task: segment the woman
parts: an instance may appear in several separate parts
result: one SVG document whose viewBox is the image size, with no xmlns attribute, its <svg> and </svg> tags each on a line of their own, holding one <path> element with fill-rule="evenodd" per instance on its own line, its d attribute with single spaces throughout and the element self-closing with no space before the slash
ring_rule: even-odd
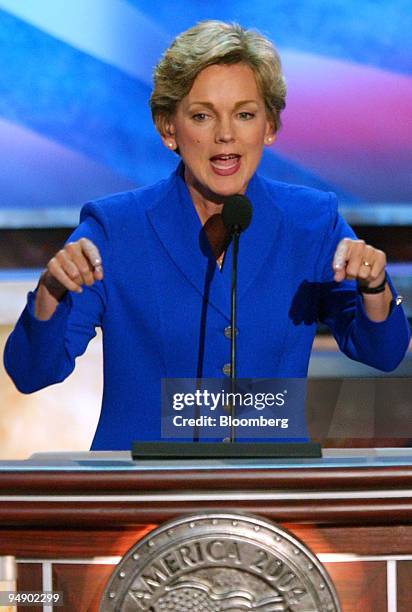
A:
<svg viewBox="0 0 412 612">
<path fill-rule="evenodd" d="M 73 370 L 75 357 L 83 353 L 97 326 L 103 327 L 104 387 L 102 410 L 92 449 L 128 449 L 133 439 L 160 439 L 160 382 L 161 378 L 221 377 L 227 373 L 230 356 L 229 302 L 230 268 L 224 261 L 232 251 L 219 217 L 225 196 L 244 192 L 253 204 L 253 221 L 241 239 L 239 262 L 238 323 L 238 377 L 305 377 L 318 318 L 328 324 L 346 355 L 385 371 L 397 367 L 409 344 L 408 325 L 385 270 L 386 254 L 358 240 L 337 212 L 335 195 L 267 180 L 255 174 L 264 146 L 272 145 L 280 125 L 280 114 L 285 105 L 285 86 L 277 54 L 270 42 L 260 35 L 233 25 L 211 21 L 201 23 L 177 37 L 156 68 L 151 105 L 154 122 L 166 147 L 181 156 L 181 164 L 169 178 L 157 184 L 90 203 L 82 209 L 80 224 L 64 248 L 50 261 L 5 348 L 5 366 L 19 389 L 28 393 L 66 378 Z"/>
</svg>

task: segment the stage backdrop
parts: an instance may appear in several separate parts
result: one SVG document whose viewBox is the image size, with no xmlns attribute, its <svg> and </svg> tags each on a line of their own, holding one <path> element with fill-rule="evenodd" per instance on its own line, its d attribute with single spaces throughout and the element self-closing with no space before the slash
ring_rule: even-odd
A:
<svg viewBox="0 0 412 612">
<path fill-rule="evenodd" d="M 303 0 L 292 2 L 284 0 L 227 1 L 97 0 L 0 0 L 0 46 L 1 68 L 0 109 L 0 225 L 75 225 L 81 203 L 91 198 L 155 181 L 170 173 L 178 158 L 163 148 L 152 125 L 148 104 L 153 66 L 176 34 L 198 21 L 211 18 L 238 22 L 247 27 L 257 28 L 272 39 L 281 53 L 289 90 L 283 128 L 271 150 L 265 154 L 261 167 L 267 176 L 336 191 L 342 202 L 355 206 L 361 203 L 412 203 L 412 141 L 410 137 L 412 109 L 412 6 L 409 0 Z"/>
</svg>

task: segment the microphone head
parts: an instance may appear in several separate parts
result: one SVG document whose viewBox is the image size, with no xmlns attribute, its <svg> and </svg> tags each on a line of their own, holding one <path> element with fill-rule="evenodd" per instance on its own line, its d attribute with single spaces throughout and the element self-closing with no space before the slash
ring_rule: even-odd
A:
<svg viewBox="0 0 412 612">
<path fill-rule="evenodd" d="M 241 232 L 245 230 L 250 224 L 252 216 L 252 206 L 248 198 L 243 195 L 238 194 L 227 197 L 225 200 L 222 211 L 222 221 L 231 234 L 236 231 Z"/>
</svg>

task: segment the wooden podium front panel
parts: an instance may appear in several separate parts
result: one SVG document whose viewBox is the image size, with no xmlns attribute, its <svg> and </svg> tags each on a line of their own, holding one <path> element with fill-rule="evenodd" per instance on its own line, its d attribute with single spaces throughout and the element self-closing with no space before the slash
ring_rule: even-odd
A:
<svg viewBox="0 0 412 612">
<path fill-rule="evenodd" d="M 250 512 L 270 519 L 288 529 L 316 554 L 332 576 L 345 612 L 392 610 L 391 603 L 398 601 L 397 612 L 410 612 L 412 597 L 407 590 L 412 581 L 412 457 L 385 457 L 381 460 L 368 457 L 334 460 L 330 458 L 298 464 L 273 461 L 264 466 L 259 462 L 229 465 L 203 464 L 137 465 L 130 461 L 110 462 L 84 459 L 76 461 L 35 465 L 24 462 L 0 466 L 0 554 L 14 554 L 19 562 L 19 585 L 30 585 L 30 590 L 41 590 L 46 583 L 65 594 L 64 610 L 79 612 L 98 610 L 98 603 L 108 577 L 126 551 L 158 524 L 183 514 L 208 511 Z"/>
<path fill-rule="evenodd" d="M 409 612 L 412 608 L 412 559 L 408 561 L 404 560 L 397 562 L 397 582 L 398 586 L 397 591 L 397 612 Z"/>
<path fill-rule="evenodd" d="M 53 565 L 53 589 L 64 592 L 64 606 L 59 609 L 63 612 L 71 612 L 75 610 L 94 611 L 98 612 L 100 600 L 108 580 L 113 571 L 115 565 L 111 564 L 71 564 L 57 563 Z"/>
<path fill-rule="evenodd" d="M 337 591 L 344 612 L 387 612 L 388 608 L 387 601 L 387 570 L 385 561 L 360 561 L 356 562 L 347 562 L 323 563 L 331 578 Z"/>
<path fill-rule="evenodd" d="M 334 583 L 341 603 L 343 612 L 387 612 L 386 564 L 384 561 L 361 561 L 349 562 L 323 563 Z M 98 612 L 100 599 L 110 576 L 116 564 L 106 564 L 102 558 L 100 563 L 79 563 L 67 558 L 66 562 L 53 563 L 53 590 L 64 592 L 64 606 L 57 608 L 63 612 Z M 36 580 L 24 578 L 19 583 L 19 589 L 23 589 L 23 583 L 27 590 L 42 590 L 41 569 L 41 563 L 33 564 L 19 564 L 19 575 L 33 574 L 36 568 Z M 410 612 L 411 606 L 411 598 L 410 588 L 412 572 L 406 573 L 403 589 L 398 605 L 398 612 Z M 38 612 L 39 608 L 23 607 L 22 612 Z M 409 592 L 409 607 L 407 605 Z"/>
<path fill-rule="evenodd" d="M 344 612 L 383 612 L 389 609 L 387 605 L 386 561 L 362 561 L 361 557 L 355 566 L 350 562 L 324 563 L 336 587 Z M 102 563 L 90 565 L 74 563 L 66 563 L 53 564 L 53 589 L 64 591 L 66 604 L 59 610 L 70 612 L 74 610 L 98 612 L 99 601 L 105 585 L 115 566 Z M 410 612 L 412 599 L 412 560 L 410 561 L 398 561 L 397 566 L 398 593 L 397 598 L 397 612 Z M 42 562 L 30 563 L 20 562 L 18 568 L 17 590 L 42 590 Z M 39 607 L 23 607 L 21 612 L 38 612 Z"/>
</svg>

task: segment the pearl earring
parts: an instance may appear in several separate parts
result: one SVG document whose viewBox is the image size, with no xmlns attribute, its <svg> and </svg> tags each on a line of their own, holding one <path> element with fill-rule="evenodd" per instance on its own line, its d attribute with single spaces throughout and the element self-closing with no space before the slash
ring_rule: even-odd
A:
<svg viewBox="0 0 412 612">
<path fill-rule="evenodd" d="M 174 148 L 174 146 L 172 142 L 168 142 L 169 149 L 170 148 Z"/>
</svg>

